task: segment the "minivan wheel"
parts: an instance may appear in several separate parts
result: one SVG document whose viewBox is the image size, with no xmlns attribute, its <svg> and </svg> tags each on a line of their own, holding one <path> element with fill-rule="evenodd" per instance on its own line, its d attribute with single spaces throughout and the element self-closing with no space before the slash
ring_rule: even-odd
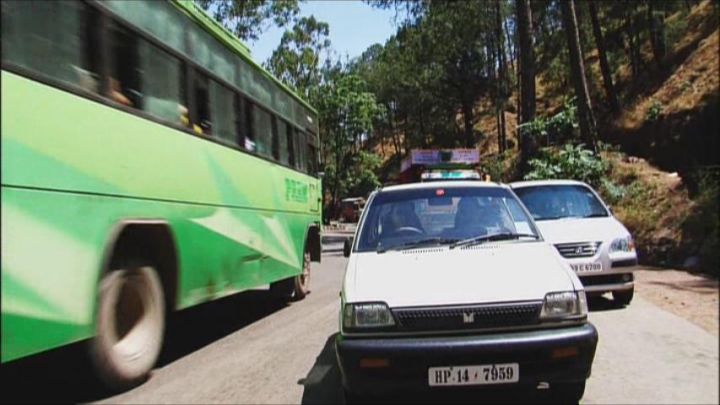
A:
<svg viewBox="0 0 720 405">
<path fill-rule="evenodd" d="M 90 340 L 89 351 L 91 361 L 101 381 L 111 389 L 126 389 L 144 382 L 155 364 L 161 349 L 165 323 L 165 306 L 162 285 L 156 271 L 151 266 L 128 266 L 108 272 L 101 280 L 97 312 L 95 337 Z"/>
<path fill-rule="evenodd" d="M 616 291 L 612 292 L 614 302 L 621 306 L 625 306 L 629 305 L 633 298 L 634 294 L 634 287 L 629 290 L 621 291 Z"/>
</svg>

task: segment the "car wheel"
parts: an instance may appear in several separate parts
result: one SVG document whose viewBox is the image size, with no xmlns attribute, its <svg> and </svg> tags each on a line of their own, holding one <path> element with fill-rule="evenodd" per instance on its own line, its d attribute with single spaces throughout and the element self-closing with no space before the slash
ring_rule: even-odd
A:
<svg viewBox="0 0 720 405">
<path fill-rule="evenodd" d="M 634 294 L 634 287 L 632 289 L 624 291 L 615 291 L 612 293 L 614 302 L 621 306 L 625 306 L 629 305 L 633 298 Z"/>
<path fill-rule="evenodd" d="M 100 380 L 111 389 L 126 389 L 139 384 L 146 380 L 156 361 L 161 349 L 165 323 L 165 308 L 162 284 L 155 269 L 149 266 L 127 266 L 126 268 L 111 270 L 101 279 L 96 324 L 96 334 L 89 344 L 90 358 Z"/>
<path fill-rule="evenodd" d="M 557 384 L 551 385 L 551 394 L 553 403 L 568 404 L 578 404 L 581 398 L 583 397 L 585 389 L 585 381 L 582 382 Z"/>
</svg>

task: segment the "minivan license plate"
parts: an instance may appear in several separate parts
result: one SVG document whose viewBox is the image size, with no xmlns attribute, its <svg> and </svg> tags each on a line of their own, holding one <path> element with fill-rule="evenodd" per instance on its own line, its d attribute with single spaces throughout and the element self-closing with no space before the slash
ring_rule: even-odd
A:
<svg viewBox="0 0 720 405">
<path fill-rule="evenodd" d="M 431 367 L 428 371 L 428 376 L 429 386 L 443 386 L 476 385 L 514 383 L 519 382 L 519 367 L 518 363 L 507 363 L 505 364 L 496 364 L 468 366 Z"/>
<path fill-rule="evenodd" d="M 602 265 L 599 261 L 594 263 L 587 263 L 571 264 L 572 269 L 576 272 L 595 272 L 602 271 Z"/>
</svg>

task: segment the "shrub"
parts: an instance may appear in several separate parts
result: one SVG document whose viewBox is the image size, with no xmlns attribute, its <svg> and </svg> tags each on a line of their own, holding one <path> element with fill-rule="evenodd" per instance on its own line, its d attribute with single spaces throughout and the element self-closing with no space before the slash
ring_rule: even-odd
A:
<svg viewBox="0 0 720 405">
<path fill-rule="evenodd" d="M 662 104 L 658 101 L 654 99 L 648 108 L 646 115 L 646 120 L 653 122 L 658 120 L 662 112 L 663 108 Z"/>
<path fill-rule="evenodd" d="M 683 237 L 688 253 L 698 255 L 700 260 L 700 270 L 720 277 L 720 258 L 718 254 L 720 250 L 720 186 L 718 182 L 719 173 L 705 172 L 698 173 L 699 193 L 695 199 L 695 206 L 693 212 L 686 220 L 683 225 Z"/>
<path fill-rule="evenodd" d="M 579 180 L 587 183 L 595 187 L 599 187 L 604 176 L 609 166 L 597 155 L 580 145 L 575 146 L 568 144 L 557 152 L 550 150 L 543 150 L 540 157 L 529 161 L 531 171 L 523 177 L 527 180 L 556 179 L 559 178 Z"/>
<path fill-rule="evenodd" d="M 545 118 L 539 117 L 531 121 L 518 126 L 521 136 L 533 138 L 537 144 L 549 145 L 569 142 L 577 138 L 578 121 L 577 118 L 577 108 L 574 99 L 564 101 L 564 110 L 550 117 Z"/>
<path fill-rule="evenodd" d="M 613 183 L 609 178 L 603 177 L 601 181 L 599 192 L 607 203 L 612 205 L 616 204 L 622 200 L 625 196 L 627 192 L 626 188 L 624 186 Z"/>
</svg>

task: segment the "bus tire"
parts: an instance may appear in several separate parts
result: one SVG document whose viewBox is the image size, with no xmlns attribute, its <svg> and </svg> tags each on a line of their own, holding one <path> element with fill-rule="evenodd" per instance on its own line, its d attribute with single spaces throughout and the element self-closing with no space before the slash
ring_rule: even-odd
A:
<svg viewBox="0 0 720 405">
<path fill-rule="evenodd" d="M 277 281 L 270 284 L 270 292 L 274 298 L 284 301 L 299 300 L 303 299 L 309 292 L 309 280 L 311 264 L 310 258 L 311 258 L 309 250 L 306 248 L 303 258 L 303 269 L 302 273 L 296 276 Z"/>
<path fill-rule="evenodd" d="M 303 257 L 303 270 L 301 274 L 295 277 L 294 284 L 294 290 L 293 295 L 294 299 L 299 300 L 305 298 L 310 291 L 309 289 L 309 285 L 311 269 L 311 256 L 310 252 L 306 247 Z"/>
<path fill-rule="evenodd" d="M 165 323 L 165 309 L 163 289 L 159 276 L 153 267 L 140 265 L 130 265 L 110 271 L 101 279 L 96 324 L 96 333 L 90 344 L 90 357 L 99 378 L 109 389 L 120 390 L 127 389 L 142 383 L 148 378 L 161 350 Z"/>
</svg>

